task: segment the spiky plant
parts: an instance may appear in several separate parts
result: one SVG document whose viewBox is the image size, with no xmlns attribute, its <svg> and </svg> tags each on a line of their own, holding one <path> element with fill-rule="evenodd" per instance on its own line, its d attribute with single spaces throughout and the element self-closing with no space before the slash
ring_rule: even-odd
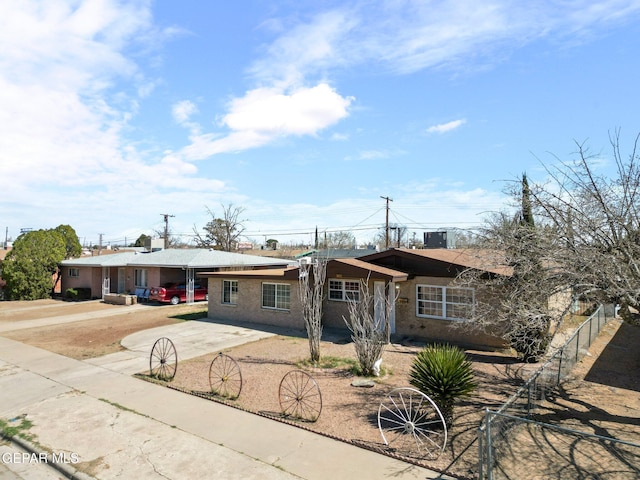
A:
<svg viewBox="0 0 640 480">
<path fill-rule="evenodd" d="M 448 427 L 452 425 L 454 404 L 458 398 L 470 395 L 476 387 L 473 375 L 472 365 L 463 350 L 455 346 L 434 344 L 427 346 L 417 354 L 410 372 L 410 383 L 420 391 L 431 398 L 436 404 L 440 410 Z"/>
</svg>

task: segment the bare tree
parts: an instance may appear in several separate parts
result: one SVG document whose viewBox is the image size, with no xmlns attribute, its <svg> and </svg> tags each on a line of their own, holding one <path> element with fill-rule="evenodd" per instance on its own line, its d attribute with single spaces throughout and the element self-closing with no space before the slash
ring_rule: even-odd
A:
<svg viewBox="0 0 640 480">
<path fill-rule="evenodd" d="M 454 327 L 475 328 L 493 335 L 499 335 L 512 346 L 524 361 L 536 361 L 546 352 L 553 331 L 559 324 L 570 303 L 571 295 L 561 295 L 568 290 L 556 260 L 557 239 L 553 228 L 535 225 L 531 205 L 531 194 L 526 174 L 519 183 L 519 188 L 511 193 L 522 207 L 516 215 L 504 213 L 494 215 L 481 230 L 478 242 L 479 248 L 476 252 L 481 269 L 468 269 L 455 280 L 458 285 L 473 288 L 475 293 L 475 305 L 472 312 L 467 313 L 468 322 L 454 324 Z"/>
<path fill-rule="evenodd" d="M 327 261 L 318 259 L 312 263 L 301 264 L 299 268 L 299 293 L 303 311 L 303 316 L 308 337 L 311 361 L 315 363 L 319 362 L 320 358 L 320 344 L 322 333 L 322 323 L 324 292 L 324 286 L 326 278 L 326 273 Z"/>
<path fill-rule="evenodd" d="M 638 150 L 640 135 L 636 136 L 630 154 L 622 155 L 620 145 L 620 131 L 609 134 L 615 168 L 611 178 L 602 173 L 602 157 L 592 155 L 583 143 L 577 143 L 576 155 L 566 162 L 556 158 L 552 166 L 543 165 L 549 177 L 545 183 L 529 184 L 520 183 L 509 192 L 521 207 L 520 216 L 497 214 L 482 230 L 479 243 L 486 250 L 480 250 L 478 255 L 485 255 L 483 271 L 467 271 L 457 281 L 476 288 L 476 306 L 471 322 L 465 323 L 464 327 L 476 327 L 502 336 L 519 350 L 524 359 L 534 359 L 545 349 L 551 335 L 574 300 L 578 298 L 591 302 L 612 302 L 621 304 L 621 314 L 626 321 L 637 323 L 640 307 L 640 169 Z M 527 207 L 536 219 L 535 226 L 524 220 Z"/>
<path fill-rule="evenodd" d="M 325 236 L 325 241 L 320 244 L 327 249 L 345 249 L 352 248 L 356 244 L 356 240 L 354 235 L 350 232 L 344 231 L 340 231 L 336 232 L 330 233 Z"/>
<path fill-rule="evenodd" d="M 377 375 L 384 350 L 388 342 L 389 332 L 389 319 L 393 305 L 387 294 L 383 299 L 376 299 L 372 296 L 368 286 L 369 278 L 365 281 L 361 280 L 358 298 L 348 297 L 349 318 L 342 317 L 352 334 L 351 335 L 362 374 L 366 376 Z M 376 305 L 377 301 L 381 302 L 377 305 L 379 314 L 376 316 Z M 388 282 L 385 286 L 385 293 L 389 290 Z"/>
<path fill-rule="evenodd" d="M 244 224 L 244 220 L 240 218 L 241 214 L 246 210 L 243 207 L 235 206 L 231 203 L 227 205 L 222 205 L 223 213 L 221 218 L 216 216 L 214 212 L 208 207 L 206 207 L 208 214 L 212 217 L 203 229 L 205 233 L 203 237 L 194 224 L 195 243 L 200 247 L 208 247 L 229 252 L 235 249 L 238 241 L 245 229 Z"/>
<path fill-rule="evenodd" d="M 600 174 L 601 156 L 592 155 L 583 143 L 576 143 L 577 151 L 574 160 L 565 162 L 560 161 L 553 167 L 546 167 L 551 182 L 532 191 L 538 216 L 554 229 L 558 238 L 556 260 L 566 274 L 566 282 L 574 287 L 577 293 L 589 298 L 622 304 L 621 315 L 628 321 L 637 321 L 637 313 L 640 309 L 640 170 L 638 147 L 640 135 L 636 136 L 629 154 L 625 156 L 621 151 L 619 130 L 609 135 L 616 170 L 612 179 Z"/>
</svg>

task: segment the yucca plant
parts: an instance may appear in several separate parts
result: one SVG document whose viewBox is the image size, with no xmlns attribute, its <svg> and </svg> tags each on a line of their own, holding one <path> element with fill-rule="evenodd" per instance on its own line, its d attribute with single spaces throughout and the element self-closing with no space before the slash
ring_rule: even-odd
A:
<svg viewBox="0 0 640 480">
<path fill-rule="evenodd" d="M 472 364 L 467 358 L 463 350 L 455 346 L 434 344 L 427 346 L 417 354 L 410 372 L 410 383 L 420 391 L 431 398 L 436 404 L 440 410 L 448 427 L 452 425 L 454 404 L 458 398 L 470 395 L 476 386 L 473 376 Z"/>
</svg>

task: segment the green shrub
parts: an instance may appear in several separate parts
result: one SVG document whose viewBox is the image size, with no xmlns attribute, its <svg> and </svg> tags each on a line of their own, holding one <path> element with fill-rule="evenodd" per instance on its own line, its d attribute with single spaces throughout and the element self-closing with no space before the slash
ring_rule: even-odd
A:
<svg viewBox="0 0 640 480">
<path fill-rule="evenodd" d="M 463 350 L 455 346 L 434 344 L 427 346 L 417 354 L 410 372 L 410 383 L 420 391 L 431 398 L 439 408 L 448 427 L 452 425 L 454 402 L 461 397 L 468 396 L 476 387 L 473 375 L 472 365 Z"/>
<path fill-rule="evenodd" d="M 67 299 L 73 300 L 77 300 L 78 298 L 78 292 L 77 290 L 72 288 L 68 288 L 66 291 L 65 295 Z"/>
</svg>

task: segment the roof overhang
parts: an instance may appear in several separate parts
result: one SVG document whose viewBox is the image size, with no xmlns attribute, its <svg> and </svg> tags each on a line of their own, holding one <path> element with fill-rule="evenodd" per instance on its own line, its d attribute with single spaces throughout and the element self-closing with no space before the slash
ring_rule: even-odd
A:
<svg viewBox="0 0 640 480">
<path fill-rule="evenodd" d="M 299 276 L 299 267 L 289 267 L 287 268 L 268 268 L 252 270 L 217 271 L 215 272 L 201 272 L 197 273 L 197 277 L 209 278 L 260 279 L 279 280 L 298 280 Z"/>
<path fill-rule="evenodd" d="M 327 276 L 341 276 L 355 278 L 364 278 L 384 280 L 388 282 L 400 282 L 405 281 L 409 278 L 407 273 L 380 266 L 357 259 L 353 258 L 344 258 L 342 259 L 335 259 L 328 262 L 327 269 Z"/>
</svg>

